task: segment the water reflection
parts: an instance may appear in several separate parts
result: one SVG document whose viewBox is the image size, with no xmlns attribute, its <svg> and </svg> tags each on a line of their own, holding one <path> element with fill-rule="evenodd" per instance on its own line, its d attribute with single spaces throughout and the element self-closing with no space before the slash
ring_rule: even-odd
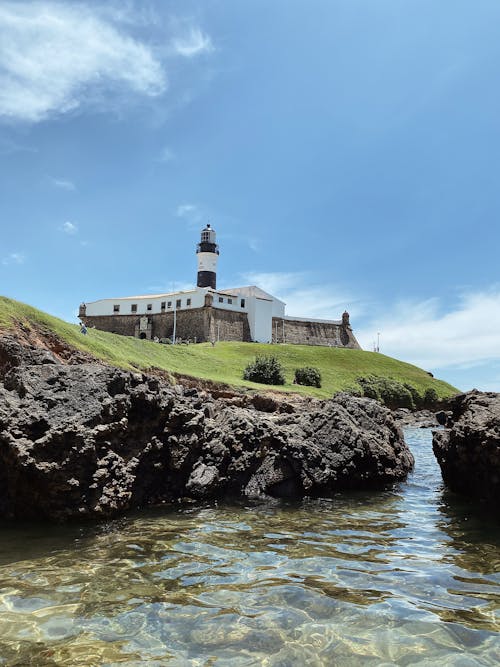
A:
<svg viewBox="0 0 500 667">
<path fill-rule="evenodd" d="M 288 503 L 223 505 L 149 511 L 97 527 L 3 527 L 0 553 L 0 665 L 261 665 L 277 666 L 306 665 L 456 664 L 459 651 L 467 664 L 496 665 L 500 661 L 499 536 L 497 526 L 486 517 L 473 517 L 448 499 L 432 456 L 429 433 L 419 430 L 407 434 L 418 463 L 410 481 L 380 494 L 352 494 L 331 499 Z"/>
</svg>

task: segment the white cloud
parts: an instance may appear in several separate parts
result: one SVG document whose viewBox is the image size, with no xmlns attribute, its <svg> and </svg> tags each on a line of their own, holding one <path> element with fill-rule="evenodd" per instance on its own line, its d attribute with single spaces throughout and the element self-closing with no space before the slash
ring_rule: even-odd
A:
<svg viewBox="0 0 500 667">
<path fill-rule="evenodd" d="M 355 331 L 360 342 L 365 349 L 371 349 L 376 334 L 380 331 L 380 344 L 381 352 L 408 361 L 424 368 L 471 367 L 500 358 L 500 288 L 496 287 L 490 290 L 463 295 L 456 306 L 446 311 L 442 302 L 436 298 L 414 303 L 408 302 L 399 304 L 392 308 L 384 307 L 380 314 L 367 325 Z"/>
<path fill-rule="evenodd" d="M 61 225 L 60 230 L 69 235 L 74 235 L 78 233 L 78 226 L 70 221 L 66 221 Z"/>
<path fill-rule="evenodd" d="M 298 272 L 262 272 L 260 273 L 254 272 L 243 273 L 243 277 L 249 284 L 253 284 L 271 293 L 276 296 L 282 296 L 302 283 L 305 279 L 306 274 Z"/>
<path fill-rule="evenodd" d="M 146 293 L 160 294 L 167 293 L 185 291 L 189 291 L 195 288 L 194 284 L 190 282 L 172 281 L 167 281 L 160 284 L 151 285 L 146 288 Z"/>
<path fill-rule="evenodd" d="M 25 260 L 25 255 L 22 253 L 15 252 L 11 253 L 2 259 L 2 264 L 8 266 L 6 265 L 11 265 L 18 264 L 16 265 L 24 264 Z"/>
<path fill-rule="evenodd" d="M 72 181 L 65 179 L 51 178 L 50 181 L 53 186 L 57 188 L 69 191 L 76 191 L 76 186 Z"/>
<path fill-rule="evenodd" d="M 251 250 L 255 252 L 259 252 L 261 249 L 261 244 L 259 239 L 255 238 L 249 238 L 248 241 L 248 245 Z"/>
<path fill-rule="evenodd" d="M 184 218 L 189 218 L 193 216 L 198 216 L 199 212 L 198 207 L 194 204 L 185 203 L 187 204 L 182 204 L 178 205 L 176 211 L 176 216 Z"/>
<path fill-rule="evenodd" d="M 176 212 L 176 216 L 184 220 L 187 224 L 188 228 L 193 229 L 198 228 L 203 219 L 203 214 L 200 208 L 195 204 L 189 203 L 185 203 L 177 206 Z"/>
<path fill-rule="evenodd" d="M 173 43 L 173 48 L 175 53 L 181 56 L 189 58 L 205 53 L 210 53 L 213 49 L 212 41 L 209 36 L 205 34 L 198 28 L 192 27 L 186 34 L 181 37 L 176 38 Z"/>
<path fill-rule="evenodd" d="M 175 155 L 173 151 L 167 146 L 162 150 L 158 159 L 161 162 L 168 162 L 172 161 L 175 157 Z"/>
<path fill-rule="evenodd" d="M 53 115 L 69 112 L 88 102 L 93 102 L 106 107 L 117 93 L 124 91 L 147 96 L 161 95 L 166 89 L 166 76 L 163 67 L 150 46 L 132 37 L 124 31 L 124 26 L 114 25 L 110 10 L 100 16 L 97 10 L 79 3 L 41 2 L 3 2 L 0 6 L 0 118 L 37 122 Z"/>
<path fill-rule="evenodd" d="M 36 148 L 22 144 L 16 142 L 10 139 L 6 138 L 0 138 L 0 155 L 8 155 L 16 153 L 35 153 L 39 151 Z"/>
</svg>

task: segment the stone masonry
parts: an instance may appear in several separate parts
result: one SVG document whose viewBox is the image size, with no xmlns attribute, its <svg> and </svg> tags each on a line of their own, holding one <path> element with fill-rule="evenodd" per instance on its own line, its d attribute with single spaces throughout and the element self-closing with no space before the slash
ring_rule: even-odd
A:
<svg viewBox="0 0 500 667">
<path fill-rule="evenodd" d="M 342 321 L 338 322 L 325 322 L 310 320 L 288 318 L 273 318 L 273 342 L 295 344 L 323 346 L 342 347 L 353 349 L 361 349 L 359 344 L 354 335 L 349 322 L 349 317 L 347 313 L 344 313 Z"/>
<path fill-rule="evenodd" d="M 206 342 L 219 340 L 251 342 L 249 325 L 246 313 L 230 311 L 209 307 L 197 308 L 190 310 L 180 310 L 176 312 L 176 338 L 200 342 Z M 160 314 L 154 314 L 149 316 L 132 314 L 105 316 L 88 316 L 81 314 L 81 319 L 85 322 L 86 326 L 123 335 L 147 339 L 173 339 L 174 312 L 170 311 Z"/>
</svg>

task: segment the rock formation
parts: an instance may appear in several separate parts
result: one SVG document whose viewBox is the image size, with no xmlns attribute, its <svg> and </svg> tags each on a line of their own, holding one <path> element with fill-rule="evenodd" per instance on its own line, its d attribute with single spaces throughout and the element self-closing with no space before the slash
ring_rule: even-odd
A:
<svg viewBox="0 0 500 667">
<path fill-rule="evenodd" d="M 446 418 L 449 428 L 433 433 L 433 449 L 441 469 L 444 482 L 454 491 L 467 495 L 496 502 L 498 508 L 500 499 L 500 393 L 483 393 L 475 390 L 468 393 L 459 395 L 451 401 L 451 417 Z"/>
<path fill-rule="evenodd" d="M 255 397 L 216 399 L 202 390 L 171 385 L 156 376 L 122 371 L 78 356 L 67 355 L 21 342 L 5 334 L 0 341 L 0 516 L 57 519 L 111 516 L 137 506 L 178 500 L 243 496 L 252 497 L 281 497 L 330 496 L 344 489 L 376 488 L 405 478 L 414 461 L 390 412 L 372 400 L 341 395 L 330 401 L 303 401 L 299 409 L 291 402 Z"/>
</svg>

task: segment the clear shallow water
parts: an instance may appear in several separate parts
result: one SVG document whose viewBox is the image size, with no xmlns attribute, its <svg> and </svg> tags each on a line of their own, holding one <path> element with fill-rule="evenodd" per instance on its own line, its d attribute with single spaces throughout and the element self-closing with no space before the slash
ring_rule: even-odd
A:
<svg viewBox="0 0 500 667">
<path fill-rule="evenodd" d="M 0 665 L 118 665 L 179 666 L 198 665 L 331 666 L 378 665 L 463 666 L 500 664 L 500 528 L 489 511 L 445 493 L 432 452 L 429 430 L 408 430 L 406 438 L 416 458 L 416 470 L 407 482 L 382 493 L 352 494 L 327 501 L 308 501 L 295 504 L 198 506 L 144 512 L 99 526 L 1 526 L 0 531 Z"/>
</svg>

